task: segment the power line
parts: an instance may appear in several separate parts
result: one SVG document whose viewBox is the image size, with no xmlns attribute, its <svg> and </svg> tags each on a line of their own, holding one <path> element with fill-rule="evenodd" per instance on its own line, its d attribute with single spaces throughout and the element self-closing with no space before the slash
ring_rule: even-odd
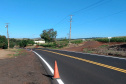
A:
<svg viewBox="0 0 126 84">
<path fill-rule="evenodd" d="M 101 0 L 88 6 L 79 10 L 72 13 L 70 14 L 74 14 L 81 11 L 89 8 L 94 6 L 103 2 L 105 0 Z"/>
<path fill-rule="evenodd" d="M 87 23 L 92 22 L 102 19 L 115 15 L 119 14 L 126 11 L 126 10 L 122 10 L 120 11 L 119 11 L 115 13 L 105 16 L 98 18 L 92 21 L 90 21 Z"/>
<path fill-rule="evenodd" d="M 106 4 L 101 2 L 104 2 L 104 0 L 99 0 L 99 1 L 88 6 L 79 10 L 72 13 L 71 12 L 72 16 L 74 13 L 74 16 L 76 12 L 77 13 L 81 11 L 92 7 L 95 6 L 94 8 L 101 5 Z M 63 21 L 68 17 L 70 16 L 68 15 L 65 17 L 56 24 L 55 23 L 54 27 L 61 23 Z M 107 2 L 111 1 L 113 0 L 109 0 L 105 3 L 109 3 Z M 103 4 L 100 4 L 101 3 Z M 98 4 L 99 4 L 99 5 L 98 6 Z"/>
<path fill-rule="evenodd" d="M 109 2 L 113 0 L 109 0 L 103 3 L 99 3 L 98 5 L 94 5 L 93 8 L 89 7 L 90 8 L 92 8 L 90 10 L 102 5 L 105 4 L 109 3 Z M 89 10 L 88 9 L 88 11 L 89 11 Z M 79 10 L 79 12 L 80 12 L 80 11 Z"/>
<path fill-rule="evenodd" d="M 98 19 L 97 20 L 108 17 L 121 13 L 126 11 L 126 10 L 122 10 L 120 11 L 107 16 L 102 17 Z"/>
<path fill-rule="evenodd" d="M 56 26 L 66 19 L 69 15 L 68 15 L 65 17 L 56 24 L 55 23 L 54 28 Z"/>
</svg>

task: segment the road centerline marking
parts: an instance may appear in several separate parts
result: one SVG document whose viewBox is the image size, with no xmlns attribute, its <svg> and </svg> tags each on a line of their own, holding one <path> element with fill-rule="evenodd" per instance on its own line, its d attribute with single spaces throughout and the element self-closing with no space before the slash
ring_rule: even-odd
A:
<svg viewBox="0 0 126 84">
<path fill-rule="evenodd" d="M 103 67 L 113 70 L 118 71 L 124 73 L 126 73 L 126 70 L 124 69 L 123 69 L 116 67 L 105 64 L 93 61 L 81 58 L 68 55 L 55 52 L 41 49 L 43 51 L 44 51 L 56 54 L 67 57 L 79 60 L 89 63 Z"/>
</svg>

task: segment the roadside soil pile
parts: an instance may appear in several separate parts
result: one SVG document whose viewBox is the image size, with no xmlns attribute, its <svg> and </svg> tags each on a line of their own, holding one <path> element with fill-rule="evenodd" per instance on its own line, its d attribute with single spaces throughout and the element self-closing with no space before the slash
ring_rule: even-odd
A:
<svg viewBox="0 0 126 84">
<path fill-rule="evenodd" d="M 20 52 L 19 56 L 14 56 L 12 57 L 11 55 L 11 58 L 6 58 L 6 59 L 2 56 L 10 57 L 6 55 L 9 54 L 13 54 L 13 52 L 8 51 L 0 50 L 1 57 L 0 58 L 3 58 L 1 59 L 0 60 L 0 84 L 51 84 L 50 79 L 43 74 L 47 74 L 46 73 L 40 61 L 35 55 L 34 53 L 29 51 L 23 50 Z"/>
<path fill-rule="evenodd" d="M 63 50 L 74 51 L 83 52 L 83 49 L 86 48 L 97 48 L 101 46 L 102 45 L 111 45 L 109 46 L 124 44 L 120 42 L 116 42 L 106 43 L 95 41 L 88 41 L 81 43 L 80 47 L 79 45 L 77 46 L 71 46 L 71 45 L 68 47 L 60 49 Z"/>
<path fill-rule="evenodd" d="M 60 49 L 63 50 L 74 51 L 83 52 L 83 49 L 86 48 L 95 48 L 100 46 L 104 44 L 103 43 L 95 41 L 89 41 L 81 43 L 81 45 L 79 46 L 74 47 L 76 46 L 69 46 L 71 47 Z"/>
<path fill-rule="evenodd" d="M 116 42 L 106 43 L 95 41 L 86 41 L 88 42 L 84 42 L 80 44 L 82 45 L 74 46 L 69 45 L 69 47 L 61 49 L 62 50 L 72 51 L 83 52 L 88 53 L 99 54 L 106 55 L 119 56 L 126 57 L 126 43 L 122 42 Z"/>
</svg>

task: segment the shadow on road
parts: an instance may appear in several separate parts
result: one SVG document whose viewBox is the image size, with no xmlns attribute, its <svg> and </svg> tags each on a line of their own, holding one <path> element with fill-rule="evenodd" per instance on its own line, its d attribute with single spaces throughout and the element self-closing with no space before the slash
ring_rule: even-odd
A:
<svg viewBox="0 0 126 84">
<path fill-rule="evenodd" d="M 51 75 L 41 74 L 52 79 L 53 81 L 53 76 Z"/>
</svg>

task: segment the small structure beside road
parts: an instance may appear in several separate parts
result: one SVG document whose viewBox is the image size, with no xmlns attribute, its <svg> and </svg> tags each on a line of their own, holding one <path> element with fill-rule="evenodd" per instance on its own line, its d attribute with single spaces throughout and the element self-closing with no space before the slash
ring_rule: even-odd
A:
<svg viewBox="0 0 126 84">
<path fill-rule="evenodd" d="M 42 44 L 46 42 L 44 41 L 33 41 L 38 44 Z"/>
<path fill-rule="evenodd" d="M 40 38 L 35 38 L 37 39 L 34 39 L 35 44 L 44 44 L 45 42 L 45 40 Z"/>
</svg>

